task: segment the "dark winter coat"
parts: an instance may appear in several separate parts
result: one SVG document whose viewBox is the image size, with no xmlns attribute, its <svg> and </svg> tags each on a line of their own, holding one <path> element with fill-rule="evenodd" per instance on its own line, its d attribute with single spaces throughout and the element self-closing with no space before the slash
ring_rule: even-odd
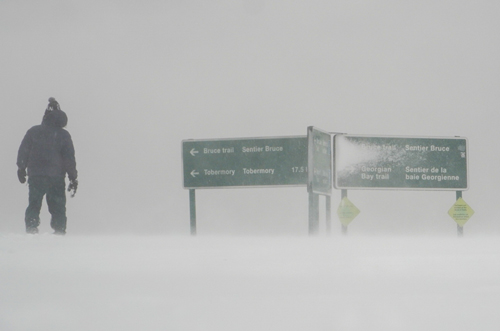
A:
<svg viewBox="0 0 500 331">
<path fill-rule="evenodd" d="M 70 133 L 61 127 L 62 123 L 66 124 L 67 118 L 63 111 L 56 111 L 49 116 L 45 116 L 41 125 L 34 126 L 28 130 L 21 144 L 18 152 L 17 165 L 20 169 L 28 169 L 28 176 L 38 176 L 65 177 L 66 172 L 70 180 L 76 179 L 78 174 L 76 168 L 75 152 Z"/>
</svg>

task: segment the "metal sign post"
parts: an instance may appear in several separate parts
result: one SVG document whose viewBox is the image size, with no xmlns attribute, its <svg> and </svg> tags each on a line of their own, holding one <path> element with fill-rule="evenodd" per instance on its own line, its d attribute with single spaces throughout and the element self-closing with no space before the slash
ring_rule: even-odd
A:
<svg viewBox="0 0 500 331">
<path fill-rule="evenodd" d="M 454 205 L 449 209 L 448 213 L 454 220 L 457 224 L 457 233 L 458 237 L 463 237 L 463 227 L 467 221 L 471 218 L 475 211 L 462 199 L 462 191 L 456 191 L 456 201 Z"/>
<path fill-rule="evenodd" d="M 345 198 L 347 198 L 348 194 L 346 189 L 342 189 L 341 192 L 341 200 Z M 342 233 L 343 235 L 347 235 L 348 231 L 348 226 L 343 224 L 342 225 Z"/>
<path fill-rule="evenodd" d="M 317 235 L 319 231 L 319 195 L 311 192 L 309 194 L 309 229 L 309 235 Z"/>
<path fill-rule="evenodd" d="M 331 210 L 332 178 L 332 141 L 330 133 L 323 131 L 312 126 L 307 128 L 307 135 L 308 147 L 307 151 L 308 159 L 308 178 L 307 185 L 309 196 L 309 234 L 312 235 L 318 234 L 319 230 L 319 196 L 323 194 L 326 198 L 326 230 L 329 234 L 331 230 Z"/>
<path fill-rule="evenodd" d="M 182 140 L 183 182 L 184 188 L 189 189 L 190 219 L 190 229 L 191 235 L 196 235 L 196 204 L 195 189 L 254 187 L 303 186 L 307 186 L 307 138 L 303 136 L 295 136 L 291 137 L 246 138 L 205 140 Z"/>
<path fill-rule="evenodd" d="M 331 196 L 326 196 L 326 233 L 330 235 L 331 233 Z"/>
<path fill-rule="evenodd" d="M 463 237 L 464 234 L 463 229 L 463 225 L 457 224 L 457 236 L 459 237 Z M 456 200 L 460 200 L 458 199 L 462 198 L 462 191 L 456 191 Z"/>
<path fill-rule="evenodd" d="M 457 201 L 448 213 L 458 224 L 457 230 L 458 236 L 463 236 L 463 225 L 473 213 L 472 209 L 461 199 L 462 191 L 468 189 L 468 143 L 466 138 L 459 137 L 443 138 L 421 137 L 402 137 L 350 135 L 343 134 L 335 136 L 335 187 L 343 190 L 352 189 L 437 190 L 455 190 L 457 195 Z M 349 220 L 349 209 L 344 207 L 344 223 Z"/>
<path fill-rule="evenodd" d="M 326 196 L 326 232 L 331 233 L 331 205 L 332 183 L 342 191 L 342 200 L 337 212 L 342 224 L 342 234 L 347 235 L 347 226 L 361 211 L 347 199 L 347 189 L 442 190 L 456 190 L 457 202 L 448 213 L 458 224 L 457 230 L 458 236 L 463 236 L 463 226 L 474 212 L 461 198 L 463 190 L 468 190 L 468 143 L 466 138 L 442 138 L 369 136 L 336 134 L 332 146 L 332 134 L 310 126 L 307 130 L 307 136 L 202 140 L 182 140 L 183 182 L 184 188 L 189 189 L 190 219 L 190 233 L 196 236 L 196 204 L 195 189 L 251 187 L 307 186 L 309 198 L 309 234 L 313 235 L 319 233 L 319 195 Z"/>
<path fill-rule="evenodd" d="M 190 231 L 191 235 L 196 235 L 196 204 L 195 189 L 190 189 L 189 191 L 189 195 L 190 215 Z"/>
<path fill-rule="evenodd" d="M 335 135 L 335 187 L 342 189 L 397 189 L 420 190 L 468 190 L 468 157 L 467 139 L 458 137 L 446 138 L 381 137 L 346 135 Z"/>
<path fill-rule="evenodd" d="M 311 126 L 308 129 L 307 135 L 308 141 L 308 191 L 318 194 L 328 196 L 332 195 L 332 142 L 330 133 L 323 131 Z"/>
</svg>

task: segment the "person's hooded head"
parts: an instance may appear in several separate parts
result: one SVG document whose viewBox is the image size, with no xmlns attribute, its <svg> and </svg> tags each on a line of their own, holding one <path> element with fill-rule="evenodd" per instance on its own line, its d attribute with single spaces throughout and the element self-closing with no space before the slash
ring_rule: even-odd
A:
<svg viewBox="0 0 500 331">
<path fill-rule="evenodd" d="M 54 97 L 49 98 L 49 103 L 45 112 L 42 122 L 42 124 L 54 127 L 58 127 L 62 128 L 67 125 L 68 119 L 66 113 L 61 110 L 59 104 Z"/>
</svg>

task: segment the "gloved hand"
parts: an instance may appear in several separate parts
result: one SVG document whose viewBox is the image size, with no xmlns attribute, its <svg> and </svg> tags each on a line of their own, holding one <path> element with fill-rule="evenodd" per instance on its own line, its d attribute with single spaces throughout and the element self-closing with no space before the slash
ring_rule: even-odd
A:
<svg viewBox="0 0 500 331">
<path fill-rule="evenodd" d="M 68 192 L 72 192 L 71 195 L 71 197 L 74 197 L 76 193 L 78 186 L 78 180 L 76 179 L 70 179 L 70 181 L 67 190 Z"/>
<path fill-rule="evenodd" d="M 20 183 L 24 184 L 26 181 L 26 170 L 21 168 L 18 168 L 17 172 L 18 178 L 20 182 Z"/>
</svg>

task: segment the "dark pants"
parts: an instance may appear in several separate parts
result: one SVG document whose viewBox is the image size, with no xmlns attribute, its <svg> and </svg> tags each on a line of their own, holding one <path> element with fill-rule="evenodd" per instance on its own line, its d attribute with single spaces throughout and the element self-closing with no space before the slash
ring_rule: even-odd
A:
<svg viewBox="0 0 500 331">
<path fill-rule="evenodd" d="M 29 190 L 29 204 L 25 214 L 25 219 L 27 232 L 32 232 L 37 229 L 40 223 L 40 219 L 39 216 L 44 195 L 46 195 L 46 199 L 49 211 L 52 216 L 51 221 L 51 227 L 58 233 L 65 233 L 67 220 L 66 215 L 66 208 L 65 181 L 64 177 L 32 176 L 28 178 Z"/>
</svg>

